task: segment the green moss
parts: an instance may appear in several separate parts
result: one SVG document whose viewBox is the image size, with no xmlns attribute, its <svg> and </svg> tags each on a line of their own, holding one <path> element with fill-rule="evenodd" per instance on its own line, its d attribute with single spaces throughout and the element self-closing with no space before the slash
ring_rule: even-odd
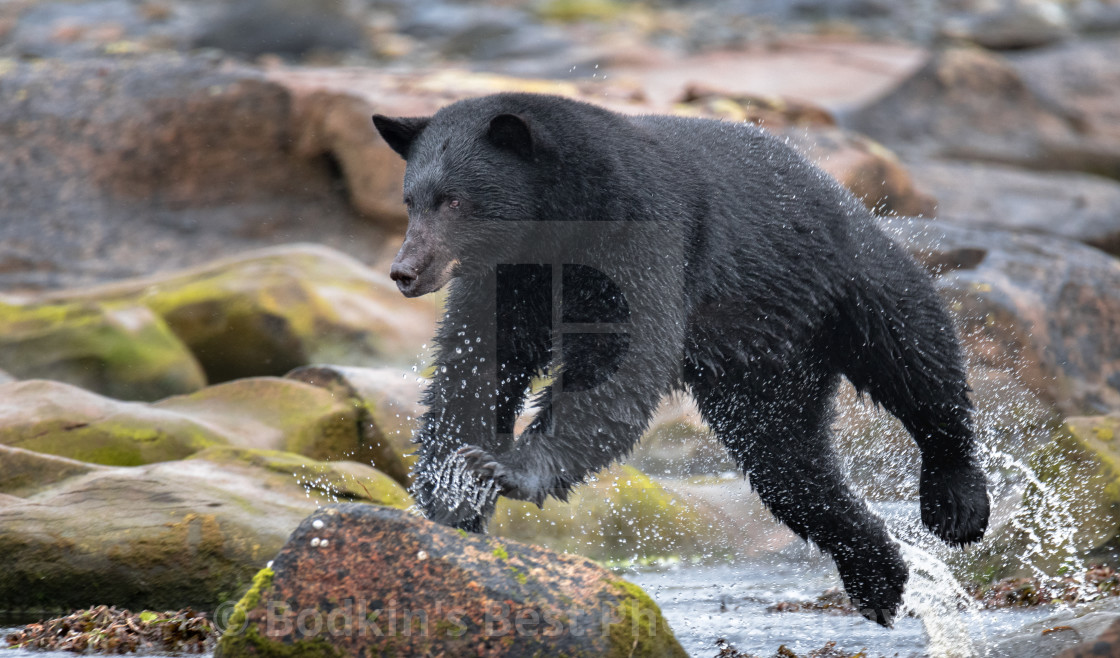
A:
<svg viewBox="0 0 1120 658">
<path fill-rule="evenodd" d="M 62 480 L 87 473 L 97 468 L 89 464 L 36 452 L 13 449 L 0 445 L 0 493 L 24 497 Z"/>
<path fill-rule="evenodd" d="M 224 439 L 185 419 L 158 419 L 141 416 L 134 419 L 121 413 L 87 423 L 50 422 L 33 425 L 0 435 L 0 442 L 36 452 L 70 458 L 84 462 L 112 466 L 132 466 L 183 459 L 209 447 L 224 444 Z"/>
<path fill-rule="evenodd" d="M 623 6 L 619 3 L 612 0 L 549 0 L 538 8 L 538 14 L 543 18 L 563 22 L 590 21 L 603 21 L 617 18 L 623 11 Z"/>
<path fill-rule="evenodd" d="M 269 567 L 258 572 L 253 579 L 251 587 L 236 605 L 229 619 L 226 632 L 221 638 L 214 656 L 224 658 L 234 658 L 242 656 L 258 656 L 268 658 L 342 658 L 342 652 L 321 637 L 301 640 L 289 644 L 263 636 L 255 625 L 250 625 L 249 614 L 258 607 L 262 598 L 271 588 L 275 574 Z"/>
<path fill-rule="evenodd" d="M 218 463 L 241 463 L 290 477 L 307 491 L 318 493 L 330 501 L 346 500 L 355 501 L 364 501 L 383 506 L 404 509 L 411 505 L 411 500 L 406 491 L 390 477 L 365 465 L 347 461 L 317 461 L 301 455 L 280 451 L 220 446 L 193 455 L 191 459 L 201 459 Z"/>
<path fill-rule="evenodd" d="M 546 546 L 553 550 L 578 554 L 600 561 L 630 560 L 636 556 L 658 559 L 679 555 L 684 556 L 721 554 L 735 542 L 706 508 L 687 504 L 644 474 L 630 466 L 617 466 L 599 475 L 598 481 L 576 488 L 568 504 L 550 499 L 542 510 L 531 503 L 500 498 L 491 527 L 495 535 Z"/>
<path fill-rule="evenodd" d="M 662 615 L 658 606 L 641 588 L 620 578 L 611 583 L 619 600 L 616 614 L 621 620 L 610 625 L 609 633 L 610 645 L 607 656 L 643 658 L 685 658 L 687 654 L 673 635 Z"/>
<path fill-rule="evenodd" d="M 492 550 L 492 554 L 498 559 L 503 561 L 508 560 L 509 557 L 508 552 L 502 544 L 495 542 L 496 544 L 495 548 Z"/>
<path fill-rule="evenodd" d="M 206 382 L 203 372 L 191 353 L 162 320 L 144 307 L 128 302 L 105 304 L 87 301 L 24 305 L 0 304 L 0 367 L 20 379 L 38 378 L 62 381 L 120 399 L 152 400 L 201 388 Z"/>
</svg>

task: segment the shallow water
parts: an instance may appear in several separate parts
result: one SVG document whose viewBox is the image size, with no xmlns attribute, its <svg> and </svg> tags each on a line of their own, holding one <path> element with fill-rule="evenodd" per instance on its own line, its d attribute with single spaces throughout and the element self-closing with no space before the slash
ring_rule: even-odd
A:
<svg viewBox="0 0 1120 658">
<path fill-rule="evenodd" d="M 768 612 L 767 608 L 778 602 L 814 599 L 826 589 L 840 585 L 839 577 L 826 561 L 821 559 L 799 564 L 788 563 L 727 565 L 706 567 L 684 566 L 653 571 L 631 571 L 624 576 L 644 588 L 658 603 L 677 637 L 691 656 L 716 656 L 715 640 L 722 636 L 740 651 L 770 657 L 782 644 L 799 654 L 820 648 L 829 641 L 835 641 L 838 648 L 853 652 L 864 650 L 871 656 L 930 656 L 929 642 L 923 622 L 913 615 L 897 619 L 893 629 L 885 629 L 856 615 L 839 615 L 822 612 Z M 961 614 L 974 644 L 982 648 L 985 639 L 1001 636 L 1048 617 L 1054 610 L 1044 607 L 1030 610 L 1001 610 Z"/>
</svg>

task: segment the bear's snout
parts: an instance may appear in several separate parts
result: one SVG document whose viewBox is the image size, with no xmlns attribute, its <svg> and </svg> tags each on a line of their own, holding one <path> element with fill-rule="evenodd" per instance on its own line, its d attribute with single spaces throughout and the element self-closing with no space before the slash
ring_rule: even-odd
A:
<svg viewBox="0 0 1120 658">
<path fill-rule="evenodd" d="M 418 277 L 418 273 L 414 264 L 410 262 L 398 262 L 392 264 L 390 272 L 390 278 L 396 282 L 400 291 L 407 297 L 415 296 L 416 281 Z"/>
</svg>

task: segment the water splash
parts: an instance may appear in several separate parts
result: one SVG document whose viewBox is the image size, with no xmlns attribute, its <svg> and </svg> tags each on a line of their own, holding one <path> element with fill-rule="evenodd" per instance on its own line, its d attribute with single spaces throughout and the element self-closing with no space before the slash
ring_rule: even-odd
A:
<svg viewBox="0 0 1120 658">
<path fill-rule="evenodd" d="M 901 615 L 911 612 L 921 620 L 928 637 L 928 650 L 931 655 L 948 658 L 971 658 L 977 655 L 969 629 L 977 625 L 968 623 L 967 616 L 980 613 L 981 606 L 958 582 L 947 565 L 931 553 L 904 541 L 899 541 L 904 559 L 911 569 Z"/>
</svg>

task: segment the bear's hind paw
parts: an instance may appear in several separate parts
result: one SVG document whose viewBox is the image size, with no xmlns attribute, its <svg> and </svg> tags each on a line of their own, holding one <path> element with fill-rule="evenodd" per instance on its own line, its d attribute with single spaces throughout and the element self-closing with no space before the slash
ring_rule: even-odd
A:
<svg viewBox="0 0 1120 658">
<path fill-rule="evenodd" d="M 986 531 L 990 512 L 986 478 L 982 470 L 975 463 L 957 467 L 931 467 L 923 466 L 920 484 L 920 503 L 922 523 L 944 541 L 953 545 L 963 545 L 980 540 Z"/>
</svg>

